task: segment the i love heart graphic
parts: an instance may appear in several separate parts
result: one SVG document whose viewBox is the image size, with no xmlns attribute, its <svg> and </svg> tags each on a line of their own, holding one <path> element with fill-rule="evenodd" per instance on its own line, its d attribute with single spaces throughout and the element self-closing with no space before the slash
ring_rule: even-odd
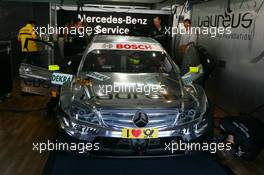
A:
<svg viewBox="0 0 264 175">
<path fill-rule="evenodd" d="M 139 129 L 132 129 L 132 131 L 131 132 L 134 137 L 139 137 L 141 135 L 142 131 Z"/>
</svg>

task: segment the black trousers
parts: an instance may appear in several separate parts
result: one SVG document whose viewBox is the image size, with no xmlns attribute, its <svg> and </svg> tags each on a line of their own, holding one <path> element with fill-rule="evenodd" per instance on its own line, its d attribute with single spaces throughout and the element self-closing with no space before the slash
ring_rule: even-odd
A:
<svg viewBox="0 0 264 175">
<path fill-rule="evenodd" d="M 39 66 L 40 62 L 40 53 L 36 51 L 37 52 L 25 52 L 24 51 L 23 56 L 27 64 L 29 64 Z"/>
<path fill-rule="evenodd" d="M 225 135 L 233 135 L 234 137 L 235 145 L 244 153 L 238 156 L 248 160 L 254 159 L 262 149 L 264 146 L 264 124 L 260 121 L 250 116 L 239 116 L 237 117 L 229 116 L 227 117 L 226 117 L 220 121 L 220 128 L 222 129 L 222 133 Z"/>
</svg>

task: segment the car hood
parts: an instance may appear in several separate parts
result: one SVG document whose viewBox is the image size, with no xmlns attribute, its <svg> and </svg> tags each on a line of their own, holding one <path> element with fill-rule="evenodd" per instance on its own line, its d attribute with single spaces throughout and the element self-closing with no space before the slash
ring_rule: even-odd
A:
<svg viewBox="0 0 264 175">
<path fill-rule="evenodd" d="M 183 103 L 187 101 L 193 101 L 192 97 L 187 94 L 183 89 L 179 79 L 178 80 L 177 75 L 172 75 L 157 73 L 99 73 L 95 75 L 93 74 L 86 74 L 83 78 L 92 80 L 90 85 L 86 85 L 86 89 L 88 89 L 91 97 L 89 101 L 104 108 L 156 108 L 173 107 L 182 106 Z"/>
</svg>

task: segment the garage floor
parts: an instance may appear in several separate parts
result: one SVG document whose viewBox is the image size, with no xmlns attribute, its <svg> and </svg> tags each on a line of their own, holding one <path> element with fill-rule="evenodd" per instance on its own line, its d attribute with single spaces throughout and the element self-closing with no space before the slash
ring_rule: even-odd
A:
<svg viewBox="0 0 264 175">
<path fill-rule="evenodd" d="M 48 98 L 39 96 L 22 96 L 19 89 L 19 85 L 15 88 L 8 99 L 0 103 L 0 169 L 1 175 L 37 175 L 42 174 L 42 172 L 49 154 L 48 152 L 41 154 L 32 151 L 32 142 L 36 142 L 47 141 L 47 139 L 54 140 L 56 135 L 57 127 L 57 122 L 54 116 L 47 116 L 43 109 L 48 101 Z M 233 172 L 238 175 L 264 175 L 264 150 L 253 163 L 240 160 L 234 160 L 223 163 L 233 170 Z M 220 109 L 214 109 L 216 121 L 225 115 Z M 30 112 L 26 111 L 20 112 L 13 111 L 19 109 L 23 110 L 28 109 L 36 109 Z M 9 108 L 9 112 L 1 110 Z"/>
</svg>

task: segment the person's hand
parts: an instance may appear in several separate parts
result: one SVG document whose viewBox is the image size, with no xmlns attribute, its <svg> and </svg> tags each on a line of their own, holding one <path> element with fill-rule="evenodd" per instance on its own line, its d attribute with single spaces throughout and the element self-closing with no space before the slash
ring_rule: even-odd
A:
<svg viewBox="0 0 264 175">
<path fill-rule="evenodd" d="M 225 140 L 230 143 L 235 144 L 234 141 L 234 136 L 232 135 L 228 135 L 227 139 Z"/>
</svg>

